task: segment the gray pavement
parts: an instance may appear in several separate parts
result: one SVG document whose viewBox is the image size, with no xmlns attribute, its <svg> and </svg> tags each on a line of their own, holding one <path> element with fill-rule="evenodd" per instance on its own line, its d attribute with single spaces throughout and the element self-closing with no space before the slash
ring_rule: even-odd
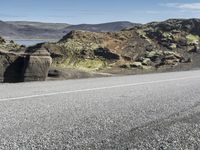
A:
<svg viewBox="0 0 200 150">
<path fill-rule="evenodd" d="M 12 84 L 0 84 L 0 149 L 5 150 L 19 149 L 20 150 L 39 149 L 43 150 L 64 149 L 90 150 L 98 149 L 106 150 L 115 149 L 119 150 L 146 149 L 156 149 L 160 150 L 165 149 L 175 150 L 180 149 L 186 149 L 190 150 L 195 149 L 200 149 L 200 71 L 179 72 L 129 76 L 85 79 L 77 80 L 57 81 L 39 82 Z"/>
</svg>

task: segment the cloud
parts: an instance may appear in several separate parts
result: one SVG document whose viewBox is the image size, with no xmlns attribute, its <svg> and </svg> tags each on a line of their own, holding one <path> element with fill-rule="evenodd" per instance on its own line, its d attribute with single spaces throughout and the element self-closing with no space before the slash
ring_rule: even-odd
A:
<svg viewBox="0 0 200 150">
<path fill-rule="evenodd" d="M 185 4 L 179 5 L 179 8 L 186 9 L 199 10 L 200 10 L 200 3 L 193 3 L 189 4 Z"/>
<path fill-rule="evenodd" d="M 149 10 L 145 12 L 148 14 L 160 14 L 160 11 Z"/>
<path fill-rule="evenodd" d="M 191 10 L 200 10 L 200 3 L 167 3 L 165 4 L 161 4 L 168 7 L 178 8 L 180 9 Z"/>
</svg>

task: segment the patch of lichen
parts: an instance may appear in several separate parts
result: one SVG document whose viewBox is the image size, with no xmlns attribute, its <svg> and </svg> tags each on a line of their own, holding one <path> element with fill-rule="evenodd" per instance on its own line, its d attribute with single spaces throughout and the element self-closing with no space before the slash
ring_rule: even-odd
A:
<svg viewBox="0 0 200 150">
<path fill-rule="evenodd" d="M 177 48 L 177 44 L 173 43 L 171 43 L 169 47 L 171 50 L 172 48 L 172 50 Z"/>
<path fill-rule="evenodd" d="M 174 38 L 172 33 L 168 32 L 163 32 L 162 34 L 165 39 L 169 40 L 173 40 Z"/>
<path fill-rule="evenodd" d="M 70 60 L 70 58 L 66 58 L 66 59 L 61 60 L 57 62 L 53 62 L 53 64 L 51 64 L 55 67 L 64 68 L 74 68 L 87 71 L 93 71 L 105 68 L 107 65 L 106 61 L 104 61 L 100 59 L 96 58 L 97 59 L 77 59 L 75 60 L 71 58 Z"/>
<path fill-rule="evenodd" d="M 60 43 L 60 46 L 63 46 L 65 51 L 68 53 L 66 54 L 71 54 L 71 55 L 75 53 L 79 53 L 83 50 L 89 51 L 93 51 L 98 48 L 100 47 L 95 43 L 87 41 L 83 42 L 77 41 L 73 39 L 69 39 L 68 41 L 64 43 Z"/>
<path fill-rule="evenodd" d="M 76 63 L 75 62 L 75 67 L 79 69 L 84 70 L 92 71 L 101 69 L 106 67 L 107 63 L 106 65 L 106 62 L 99 59 L 92 59 L 94 60 L 90 59 L 83 59 L 85 60 L 81 60 Z"/>
<path fill-rule="evenodd" d="M 74 59 L 72 62 L 72 60 L 68 58 L 66 59 L 62 60 L 64 61 L 54 62 L 52 65 L 56 67 L 63 68 L 76 68 L 82 70 L 93 71 L 101 69 L 106 67 L 107 65 L 107 63 L 106 62 L 102 60 L 97 58 L 95 59 L 78 59 L 75 61 Z"/>
<path fill-rule="evenodd" d="M 101 69 L 107 66 L 106 60 L 97 58 L 94 55 L 94 51 L 99 48 L 99 45 L 95 43 L 89 42 L 90 41 L 81 42 L 75 39 L 68 39 L 67 42 L 59 43 L 59 46 L 63 47 L 62 49 L 64 56 L 63 58 L 56 61 L 54 61 L 53 65 L 58 67 L 67 68 L 75 68 L 88 71 L 92 71 Z M 83 52 L 85 52 L 88 54 L 83 54 Z"/>
<path fill-rule="evenodd" d="M 7 51 L 16 51 L 21 49 L 21 46 L 14 44 L 3 44 L 5 45 L 0 45 L 0 49 Z"/>
<path fill-rule="evenodd" d="M 148 41 L 151 45 L 152 41 L 147 35 L 146 31 L 142 29 L 138 29 L 136 32 L 140 35 L 139 36 L 147 41 Z"/>
<path fill-rule="evenodd" d="M 186 37 L 188 44 L 196 44 L 197 45 L 198 44 L 200 39 L 199 36 L 191 34 L 187 35 Z"/>
</svg>

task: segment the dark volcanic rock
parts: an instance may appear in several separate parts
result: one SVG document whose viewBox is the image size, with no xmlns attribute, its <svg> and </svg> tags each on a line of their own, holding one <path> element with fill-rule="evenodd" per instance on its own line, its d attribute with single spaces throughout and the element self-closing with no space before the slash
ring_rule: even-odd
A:
<svg viewBox="0 0 200 150">
<path fill-rule="evenodd" d="M 110 52 L 110 50 L 105 48 L 99 48 L 95 50 L 94 53 L 95 56 L 105 58 L 103 59 L 107 59 L 111 61 L 119 60 L 120 58 L 120 56 L 114 53 Z"/>
<path fill-rule="evenodd" d="M 18 53 L 10 52 L 0 51 L 0 81 L 5 82 L 14 83 L 18 82 L 33 81 L 43 81 L 46 79 L 50 65 L 51 65 L 51 58 L 47 52 L 45 51 L 47 50 L 41 51 L 41 50 L 34 53 Z"/>
<path fill-rule="evenodd" d="M 7 42 L 2 38 L 0 36 L 0 44 L 3 44 Z"/>
<path fill-rule="evenodd" d="M 173 68 L 182 65 L 189 65 L 185 62 L 195 65 L 191 67 L 198 67 L 200 64 L 196 61 L 200 57 L 199 53 L 200 49 L 200 19 L 173 19 L 162 22 L 155 22 L 116 32 L 92 32 L 77 30 L 72 31 L 66 35 L 59 41 L 55 43 L 45 43 L 37 45 L 29 49 L 31 52 L 41 48 L 45 49 L 50 53 L 53 60 L 53 67 L 70 68 L 93 71 L 100 71 L 109 68 L 114 68 L 118 67 L 136 69 L 134 68 L 145 69 L 169 68 Z M 189 59 L 194 60 L 193 62 L 185 61 Z"/>
</svg>

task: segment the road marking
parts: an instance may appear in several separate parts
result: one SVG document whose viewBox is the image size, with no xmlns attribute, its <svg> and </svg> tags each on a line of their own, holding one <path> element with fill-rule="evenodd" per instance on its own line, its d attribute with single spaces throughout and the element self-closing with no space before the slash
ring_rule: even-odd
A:
<svg viewBox="0 0 200 150">
<path fill-rule="evenodd" d="M 0 101 L 18 100 L 23 99 L 27 99 L 40 97 L 51 96 L 63 94 L 68 94 L 82 92 L 87 92 L 91 91 L 102 90 L 116 88 L 126 87 L 133 86 L 143 85 L 148 84 L 161 83 L 175 81 L 181 80 L 192 79 L 200 78 L 200 76 L 190 76 L 192 77 L 187 77 L 171 79 L 162 80 L 152 81 L 136 83 L 128 84 L 115 85 L 113 86 L 102 87 L 87 89 L 74 90 L 68 91 L 59 92 L 51 93 L 41 94 L 35 95 L 23 96 L 19 97 L 7 98 L 0 99 Z"/>
</svg>

